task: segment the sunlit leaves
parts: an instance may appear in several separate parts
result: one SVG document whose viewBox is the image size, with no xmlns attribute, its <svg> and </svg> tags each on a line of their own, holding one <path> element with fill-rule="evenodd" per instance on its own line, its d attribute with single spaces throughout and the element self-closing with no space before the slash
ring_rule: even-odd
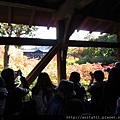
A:
<svg viewBox="0 0 120 120">
<path fill-rule="evenodd" d="M 110 68 L 113 67 L 113 64 L 108 65 L 110 66 L 104 65 L 101 64 L 103 63 L 92 63 L 92 64 L 87 62 L 86 64 L 80 64 L 80 65 L 75 63 L 74 61 L 72 64 L 66 64 L 66 71 L 67 79 L 69 79 L 70 73 L 74 71 L 76 71 L 80 73 L 81 75 L 81 82 L 84 86 L 88 85 L 90 81 L 90 77 L 89 72 L 94 72 L 96 70 L 102 70 L 105 74 L 105 79 L 107 79 L 108 73 L 103 71 L 105 70 L 103 69 L 110 67 Z M 39 61 L 40 60 L 32 59 L 27 58 L 29 57 L 24 56 L 22 51 L 20 49 L 16 49 L 14 46 L 10 46 L 10 50 L 9 52 L 10 56 L 9 67 L 14 69 L 15 70 L 21 69 L 25 76 L 27 76 L 31 71 L 37 64 Z M 52 80 L 53 84 L 57 85 L 58 84 L 57 75 L 57 64 L 56 55 L 48 64 L 43 71 L 47 72 L 50 76 L 51 80 Z M 0 56 L 1 54 L 0 61 L 0 72 L 3 68 L 3 55 L 4 47 L 2 44 L 0 47 Z M 69 59 L 68 60 L 69 62 Z"/>
<path fill-rule="evenodd" d="M 26 77 L 35 66 L 38 62 L 38 60 L 32 59 L 27 58 L 29 57 L 24 56 L 22 51 L 20 49 L 16 49 L 14 46 L 10 46 L 9 52 L 10 58 L 9 63 L 9 67 L 14 69 L 15 70 L 21 69 L 25 74 Z M 1 55 L 0 60 L 0 72 L 3 68 L 3 64 L 4 52 L 4 45 L 0 45 L 0 57 Z"/>
<path fill-rule="evenodd" d="M 34 36 L 33 32 L 37 30 L 39 28 L 34 26 L 30 27 L 28 25 L 18 24 L 11 24 L 9 27 L 8 23 L 0 23 L 0 36 L 12 36 L 17 37 L 24 36 L 22 37 L 29 36 Z"/>
</svg>

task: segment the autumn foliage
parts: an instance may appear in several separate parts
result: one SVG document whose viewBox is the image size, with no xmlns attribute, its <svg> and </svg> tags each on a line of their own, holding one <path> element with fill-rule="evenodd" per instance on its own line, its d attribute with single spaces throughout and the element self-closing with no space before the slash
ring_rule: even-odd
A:
<svg viewBox="0 0 120 120">
<path fill-rule="evenodd" d="M 9 67 L 14 69 L 15 71 L 19 69 L 21 69 L 26 77 L 30 72 L 36 65 L 39 61 L 40 60 L 34 59 L 30 59 L 26 56 L 24 56 L 22 50 L 18 49 L 17 50 L 14 46 L 10 46 L 9 54 L 10 56 L 9 63 Z M 70 73 L 74 71 L 76 71 L 80 73 L 81 75 L 81 83 L 86 86 L 87 85 L 88 85 L 90 81 L 90 77 L 89 73 L 92 72 L 94 72 L 96 70 L 102 70 L 105 74 L 105 79 L 107 80 L 108 73 L 104 71 L 104 69 L 109 67 L 109 68 L 113 67 L 113 64 L 111 64 L 107 66 L 102 66 L 102 63 L 97 63 L 89 64 L 91 63 L 81 64 L 74 63 L 72 64 L 67 64 L 66 67 L 67 79 L 69 79 Z M 43 71 L 47 72 L 50 76 L 51 80 L 52 80 L 53 84 L 57 85 L 58 84 L 57 79 L 57 66 L 56 55 L 49 63 L 45 68 Z M 0 72 L 3 68 L 3 61 L 4 47 L 2 44 L 0 47 Z M 69 57 L 68 61 L 69 60 L 74 58 Z"/>
</svg>

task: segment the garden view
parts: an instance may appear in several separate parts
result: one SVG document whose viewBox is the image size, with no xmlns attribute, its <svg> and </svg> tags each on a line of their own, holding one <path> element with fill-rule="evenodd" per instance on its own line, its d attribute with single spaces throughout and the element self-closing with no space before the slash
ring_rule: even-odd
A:
<svg viewBox="0 0 120 120">
<path fill-rule="evenodd" d="M 113 67 L 114 64 L 117 60 L 117 49 L 115 48 L 109 48 L 91 47 L 69 47 L 68 50 L 66 62 L 66 71 L 67 79 L 69 79 L 70 73 L 74 71 L 76 71 L 80 73 L 81 75 L 81 83 L 85 86 L 87 86 L 88 85 L 90 81 L 90 77 L 89 73 L 99 69 L 100 70 L 102 70 L 105 74 L 105 78 L 107 81 L 107 77 L 108 73 L 104 71 L 104 69 Z M 40 60 L 36 59 L 31 59 L 23 54 L 23 51 L 21 50 L 21 46 L 17 46 L 1 45 L 0 48 L 0 71 L 5 68 L 8 67 L 13 68 L 16 72 L 16 70 L 21 69 L 24 74 L 24 76 L 27 76 L 31 70 L 35 67 Z M 29 36 L 33 37 L 35 35 L 31 34 L 38 29 L 37 27 L 33 27 L 29 28 L 28 26 L 18 25 L 13 24 L 10 28 L 7 24 L 2 24 L 1 22 L 0 27 L 0 35 L 2 36 L 6 36 L 13 37 L 11 36 L 18 37 L 22 37 L 26 35 L 27 37 Z M 58 84 L 57 77 L 57 58 L 55 55 L 54 57 L 45 68 L 43 71 L 47 72 L 50 76 L 51 80 L 52 80 L 53 84 L 57 85 Z M 100 36 L 97 38 L 90 38 L 89 40 L 94 42 L 116 42 L 116 35 L 113 35 L 105 34 L 101 36 Z M 32 85 L 29 87 L 33 87 L 35 83 L 35 80 Z M 6 62 L 7 60 L 7 64 Z"/>
</svg>

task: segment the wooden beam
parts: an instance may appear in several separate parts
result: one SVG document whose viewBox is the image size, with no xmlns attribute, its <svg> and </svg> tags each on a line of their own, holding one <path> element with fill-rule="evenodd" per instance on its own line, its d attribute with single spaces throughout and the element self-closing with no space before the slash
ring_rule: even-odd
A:
<svg viewBox="0 0 120 120">
<path fill-rule="evenodd" d="M 80 41 L 70 40 L 69 43 L 69 47 L 100 47 L 113 48 L 120 48 L 120 43 L 115 43 L 103 42 L 99 42 L 85 41 Z"/>
<path fill-rule="evenodd" d="M 23 38 L 9 37 L 0 37 L 0 45 L 29 45 L 44 46 L 53 46 L 57 44 L 57 40 L 53 39 L 43 39 L 29 38 Z"/>
<path fill-rule="evenodd" d="M 53 39 L 43 39 L 27 38 L 22 38 L 6 37 L 0 37 L 0 45 L 29 45 L 44 46 L 55 46 L 57 44 L 57 40 Z M 74 46 L 72 47 L 104 47 L 108 48 L 106 47 L 111 48 L 120 48 L 120 43 L 116 43 L 102 42 L 96 42 L 88 41 L 84 41 L 80 40 L 82 41 L 74 40 L 69 40 L 69 42 L 68 46 L 70 47 Z"/>
<path fill-rule="evenodd" d="M 67 18 L 69 14 L 71 14 L 75 8 L 77 8 L 81 9 L 88 5 L 89 4 L 95 0 L 74 0 L 76 1 L 72 0 L 65 0 L 65 2 L 60 6 L 59 10 L 56 14 L 55 21 L 61 20 Z"/>
<path fill-rule="evenodd" d="M 68 36 L 68 32 L 70 27 L 70 23 L 72 18 L 72 14 L 71 16 L 70 14 L 65 23 L 65 27 L 64 36 L 62 41 L 61 52 L 61 58 L 63 59 L 67 57 L 65 57 L 67 53 L 65 53 L 65 52 L 67 48 L 66 48 L 68 45 L 68 40 L 69 42 Z"/>
<path fill-rule="evenodd" d="M 11 21 L 12 9 L 11 7 L 8 7 L 8 25 L 10 26 L 11 25 Z"/>
<path fill-rule="evenodd" d="M 114 22 L 113 25 L 113 33 L 119 34 L 118 33 L 119 30 L 120 32 L 120 23 L 118 23 Z"/>
<path fill-rule="evenodd" d="M 88 16 L 86 19 L 85 17 L 85 19 L 80 25 L 77 30 L 78 31 L 82 29 L 84 25 L 88 22 L 89 18 Z"/>
<path fill-rule="evenodd" d="M 62 61 L 61 58 L 62 58 L 61 55 L 61 47 L 57 53 L 57 72 L 58 84 L 59 84 L 61 79 L 64 78 L 65 80 L 66 76 L 66 66 L 64 66 Z M 58 42 L 61 41 L 61 45 L 64 37 L 65 27 L 65 20 L 60 20 L 58 21 L 57 22 L 57 38 Z"/>
<path fill-rule="evenodd" d="M 119 24 L 119 22 L 109 20 L 96 18 L 95 17 L 85 16 L 87 17 L 83 16 L 85 18 L 78 28 L 77 30 L 78 32 L 81 28 L 82 29 L 83 26 L 90 20 L 95 20 L 99 22 L 107 22 L 109 25 L 105 27 L 105 29 L 100 33 L 103 33 L 106 29 L 110 27 L 110 25 L 114 24 L 113 25 L 114 28 L 113 33 L 117 31 L 117 29 L 118 31 L 120 27 L 118 26 Z M 81 15 L 81 17 L 82 17 L 82 16 Z M 115 26 L 116 26 L 116 27 L 115 28 Z M 91 31 L 92 33 L 92 30 Z"/>
<path fill-rule="evenodd" d="M 90 33 L 91 33 L 102 24 L 102 21 L 101 21 L 99 22 L 97 22 L 99 23 L 95 25 L 90 29 Z"/>
<path fill-rule="evenodd" d="M 28 83 L 29 86 L 36 78 L 45 67 L 50 61 L 57 53 L 60 48 L 61 44 L 61 40 L 60 42 L 55 45 L 57 46 L 52 47 L 42 59 L 34 68 L 28 75 L 26 78 L 26 79 Z"/>
<path fill-rule="evenodd" d="M 120 18 L 114 14 L 110 13 L 109 14 L 101 13 L 96 13 L 92 12 L 88 9 L 90 11 L 84 10 L 79 10 L 78 13 L 79 15 L 83 15 L 87 17 L 89 17 L 97 19 L 101 19 L 102 21 L 106 20 L 104 21 L 115 22 L 120 22 Z"/>
<path fill-rule="evenodd" d="M 101 34 L 105 32 L 103 31 L 106 31 L 112 24 L 113 23 L 109 23 L 109 25 L 104 28 L 101 32 Z"/>
<path fill-rule="evenodd" d="M 95 17 L 89 16 L 85 16 L 92 20 L 100 21 L 104 22 L 115 23 L 120 23 L 118 22 L 106 19 L 102 19 Z"/>
<path fill-rule="evenodd" d="M 47 27 L 47 29 L 49 29 L 51 25 L 51 22 L 54 21 L 55 15 L 55 13 L 53 13 L 50 20 L 49 21 Z"/>
<path fill-rule="evenodd" d="M 117 31 L 117 41 L 119 45 L 120 43 L 120 31 Z M 118 61 L 120 61 L 120 46 L 118 49 Z"/>
<path fill-rule="evenodd" d="M 33 9 L 31 15 L 29 25 L 29 27 L 31 27 L 33 23 L 36 11 L 36 9 Z"/>
<path fill-rule="evenodd" d="M 35 8 L 37 10 L 49 12 L 53 12 L 52 13 L 57 11 L 57 10 L 43 7 L 39 7 L 35 6 L 22 4 L 10 2 L 0 1 L 0 5 L 6 6 L 15 7 L 27 9 L 34 9 Z"/>
<path fill-rule="evenodd" d="M 120 4 L 120 1 L 118 2 L 117 3 L 111 10 L 112 13 Z"/>
</svg>

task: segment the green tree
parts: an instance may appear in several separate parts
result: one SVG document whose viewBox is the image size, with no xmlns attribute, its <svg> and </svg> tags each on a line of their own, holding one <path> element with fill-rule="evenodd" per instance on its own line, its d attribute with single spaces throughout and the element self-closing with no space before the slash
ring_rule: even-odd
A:
<svg viewBox="0 0 120 120">
<path fill-rule="evenodd" d="M 8 25 L 8 23 L 0 23 L 0 36 L 3 37 L 24 37 L 28 36 L 26 37 L 30 36 L 34 36 L 33 31 L 37 30 L 39 28 L 34 26 L 30 27 L 26 25 L 18 24 L 14 24 Z M 8 66 L 9 61 L 9 57 L 10 57 L 8 53 L 9 49 L 9 45 L 5 45 L 4 48 L 4 68 L 7 68 Z M 19 47 L 21 46 L 17 46 L 15 47 Z"/>
<path fill-rule="evenodd" d="M 69 47 L 68 49 L 66 63 L 68 64 L 72 64 L 76 62 L 77 60 L 78 62 L 78 58 L 81 56 L 83 49 L 82 47 Z"/>
<path fill-rule="evenodd" d="M 77 57 L 81 56 L 83 49 L 82 47 L 70 47 L 68 48 L 67 57 L 73 56 L 75 58 L 79 58 Z"/>
<path fill-rule="evenodd" d="M 101 47 L 103 48 L 97 47 L 85 47 L 83 50 L 82 55 L 77 62 L 78 63 L 80 64 L 88 62 L 91 63 L 96 62 L 94 63 L 98 62 L 102 62 L 104 64 L 109 64 L 115 62 L 117 59 L 117 55 L 118 53 L 117 48 L 105 48 Z M 101 36 L 96 39 L 94 39 L 94 38 L 89 41 L 102 42 L 117 42 L 116 35 L 112 35 L 106 34 L 102 36 Z"/>
</svg>

